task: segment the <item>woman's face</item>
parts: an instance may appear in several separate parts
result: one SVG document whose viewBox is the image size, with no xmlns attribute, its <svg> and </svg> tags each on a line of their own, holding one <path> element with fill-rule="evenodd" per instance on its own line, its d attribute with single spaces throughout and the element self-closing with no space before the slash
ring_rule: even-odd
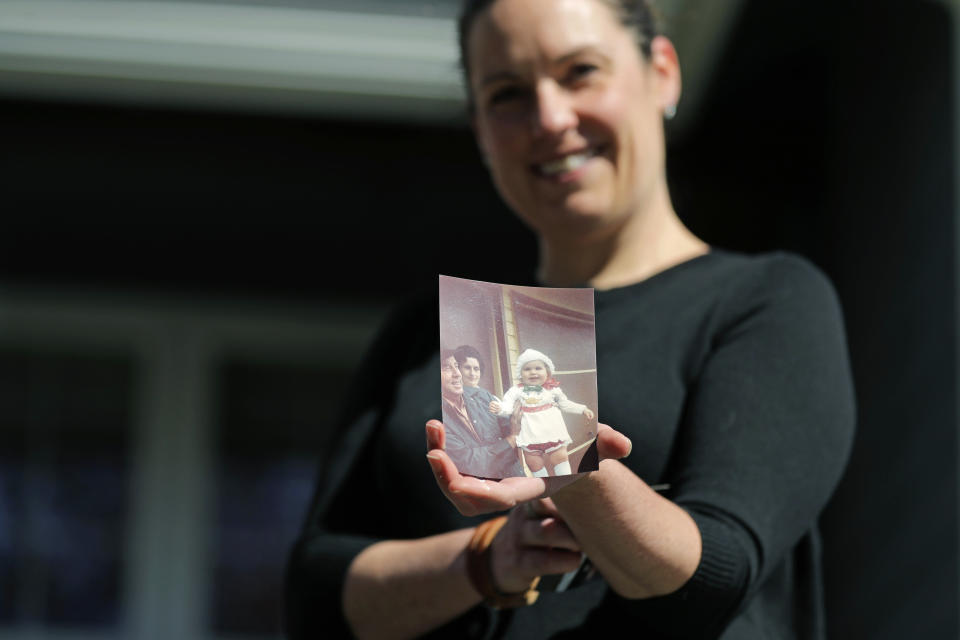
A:
<svg viewBox="0 0 960 640">
<path fill-rule="evenodd" d="M 481 370 L 479 362 L 475 357 L 467 357 L 462 365 L 460 365 L 460 371 L 462 375 L 464 384 L 471 387 L 478 387 L 481 375 Z"/>
<path fill-rule="evenodd" d="M 469 35 L 470 85 L 477 105 L 473 123 L 478 143 L 487 160 L 495 184 L 507 203 L 541 236 L 560 234 L 588 240 L 612 232 L 655 195 L 659 180 L 665 185 L 662 110 L 679 97 L 679 72 L 673 47 L 665 38 L 654 39 L 651 62 L 646 61 L 636 45 L 633 34 L 622 26 L 610 8 L 598 0 L 499 0 L 477 17 Z"/>
<path fill-rule="evenodd" d="M 521 379 L 524 384 L 531 385 L 541 385 L 548 379 L 548 371 L 543 361 L 535 360 L 524 364 L 521 370 Z"/>
</svg>

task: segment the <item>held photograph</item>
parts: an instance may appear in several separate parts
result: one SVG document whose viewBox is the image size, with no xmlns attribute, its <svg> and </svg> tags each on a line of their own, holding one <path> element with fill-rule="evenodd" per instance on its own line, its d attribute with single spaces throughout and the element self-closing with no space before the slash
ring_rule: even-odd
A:
<svg viewBox="0 0 960 640">
<path fill-rule="evenodd" d="M 439 276 L 439 308 L 442 418 L 446 434 L 446 451 L 462 473 L 484 478 L 563 476 L 596 470 L 597 401 L 594 290 L 589 288 L 550 288 L 508 285 Z"/>
</svg>

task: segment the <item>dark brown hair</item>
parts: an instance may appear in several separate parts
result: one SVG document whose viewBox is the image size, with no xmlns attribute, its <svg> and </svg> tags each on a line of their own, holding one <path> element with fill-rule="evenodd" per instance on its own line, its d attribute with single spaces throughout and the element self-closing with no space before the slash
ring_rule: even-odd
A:
<svg viewBox="0 0 960 640">
<path fill-rule="evenodd" d="M 631 32 L 642 55 L 649 61 L 651 55 L 651 42 L 659 32 L 658 20 L 649 0 L 596 0 L 610 7 L 614 12 L 623 26 Z M 458 38 L 460 53 L 460 64 L 470 108 L 474 107 L 469 80 L 469 68 L 468 41 L 470 31 L 477 17 L 497 0 L 464 0 L 458 20 Z"/>
<path fill-rule="evenodd" d="M 457 361 L 460 366 L 464 365 L 467 358 L 473 357 L 477 360 L 482 375 L 484 372 L 484 365 L 482 357 L 477 349 L 470 345 L 461 345 L 454 350 L 454 354 Z"/>
</svg>

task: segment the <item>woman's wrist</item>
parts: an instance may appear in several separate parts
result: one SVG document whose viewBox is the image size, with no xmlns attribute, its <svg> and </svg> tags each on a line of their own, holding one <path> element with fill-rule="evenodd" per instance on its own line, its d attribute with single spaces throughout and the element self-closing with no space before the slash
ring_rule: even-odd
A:
<svg viewBox="0 0 960 640">
<path fill-rule="evenodd" d="M 550 496 L 559 509 L 563 505 L 574 505 L 583 500 L 589 501 L 594 499 L 602 481 L 605 465 L 622 465 L 617 460 L 601 460 L 598 470 L 580 474 L 570 482 L 552 492 Z"/>
<path fill-rule="evenodd" d="M 433 629 L 475 606 L 480 600 L 466 576 L 466 546 L 474 530 L 466 528 L 414 540 L 384 540 L 366 548 L 350 564 L 344 585 L 342 605 L 345 617 L 354 635 L 358 637 L 395 637 L 399 634 L 414 637 Z"/>
</svg>

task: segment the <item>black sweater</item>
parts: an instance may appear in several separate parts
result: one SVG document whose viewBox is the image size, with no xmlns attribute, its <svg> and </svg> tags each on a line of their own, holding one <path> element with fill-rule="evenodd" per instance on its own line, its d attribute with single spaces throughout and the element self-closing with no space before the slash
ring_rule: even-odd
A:
<svg viewBox="0 0 960 640">
<path fill-rule="evenodd" d="M 750 257 L 715 250 L 634 285 L 596 293 L 599 419 L 631 437 L 634 451 L 622 462 L 649 484 L 670 483 L 669 497 L 693 515 L 704 543 L 701 564 L 689 582 L 672 595 L 644 600 L 621 599 L 599 577 L 562 593 L 544 593 L 533 607 L 498 613 L 480 605 L 435 633 L 437 637 L 567 638 L 625 630 L 641 638 L 807 639 L 825 637 L 817 518 L 840 478 L 853 439 L 854 403 L 841 314 L 832 286 L 809 262 L 784 254 Z M 473 525 L 483 519 L 462 517 L 440 494 L 424 456 L 424 421 L 439 416 L 436 298 L 408 304 L 392 318 L 363 362 L 359 386 L 349 397 L 339 427 L 343 436 L 325 473 L 301 537 L 291 554 L 287 582 L 285 625 L 291 638 L 348 636 L 340 605 L 343 581 L 348 564 L 366 546 L 379 539 L 420 537 Z"/>
</svg>

